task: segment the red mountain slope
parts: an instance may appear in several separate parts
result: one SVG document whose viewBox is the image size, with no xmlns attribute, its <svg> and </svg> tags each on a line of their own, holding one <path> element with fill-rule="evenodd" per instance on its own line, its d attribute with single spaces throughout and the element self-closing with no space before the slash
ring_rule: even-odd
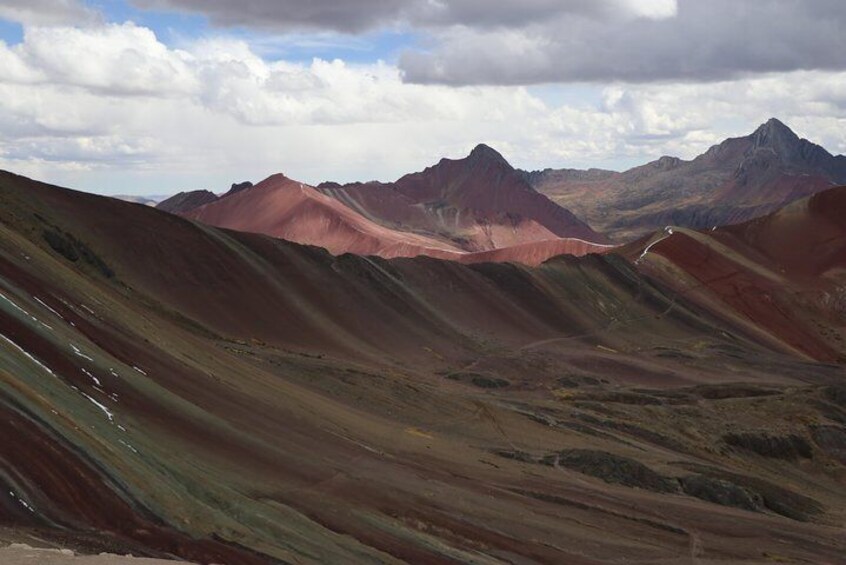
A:
<svg viewBox="0 0 846 565">
<path fill-rule="evenodd" d="M 259 184 L 182 214 L 186 217 L 216 226 L 245 232 L 260 233 L 295 242 L 320 246 L 337 255 L 347 253 L 393 257 L 433 254 L 454 250 L 449 244 L 419 235 L 391 230 L 368 220 L 342 204 L 309 186 L 280 175 L 274 175 Z"/>
<path fill-rule="evenodd" d="M 244 189 L 205 205 L 183 213 L 185 217 L 211 225 L 245 232 L 260 233 L 290 241 L 322 247 L 334 254 L 352 253 L 360 255 L 377 255 L 385 258 L 410 257 L 421 255 L 469 263 L 488 261 L 507 261 L 536 265 L 556 255 L 565 254 L 581 255 L 606 252 L 610 247 L 581 240 L 557 238 L 554 234 L 536 224 L 528 223 L 523 231 L 506 230 L 500 226 L 490 227 L 488 233 L 496 234 L 496 239 L 503 242 L 518 241 L 530 234 L 530 242 L 495 251 L 473 253 L 465 251 L 456 243 L 445 238 L 389 228 L 368 218 L 337 200 L 309 186 L 280 175 L 275 175 L 253 187 Z"/>
<path fill-rule="evenodd" d="M 456 160 L 443 159 L 436 165 L 421 172 L 406 175 L 394 183 L 372 183 L 341 186 L 329 182 L 320 186 L 320 190 L 382 225 L 448 238 L 462 249 L 469 251 L 486 251 L 530 242 L 559 238 L 577 238 L 599 243 L 606 243 L 606 238 L 596 232 L 566 209 L 562 208 L 534 190 L 523 177 L 496 151 L 485 145 L 478 145 L 467 158 Z"/>
<path fill-rule="evenodd" d="M 647 243 L 629 247 L 629 257 L 640 255 L 639 264 L 645 272 L 658 277 L 687 297 L 694 296 L 711 311 L 723 311 L 725 315 L 746 325 L 765 340 L 780 342 L 815 359 L 830 361 L 846 361 L 846 221 L 846 186 L 826 191 L 796 202 L 774 214 L 742 224 L 701 233 L 677 228 L 669 235 L 655 236 Z"/>
</svg>

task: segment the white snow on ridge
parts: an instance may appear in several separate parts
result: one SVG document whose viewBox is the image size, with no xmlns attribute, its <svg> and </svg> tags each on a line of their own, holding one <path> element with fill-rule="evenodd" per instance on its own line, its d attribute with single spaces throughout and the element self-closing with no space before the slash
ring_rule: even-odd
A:
<svg viewBox="0 0 846 565">
<path fill-rule="evenodd" d="M 62 315 L 39 298 L 33 295 L 33 299 L 43 306 L 52 313 L 59 318 L 63 320 L 65 320 L 63 316 Z"/>
<path fill-rule="evenodd" d="M 10 490 L 9 493 L 12 498 L 16 500 L 25 508 L 32 513 L 35 513 L 35 509 L 31 506 L 14 492 L 15 491 Z"/>
<path fill-rule="evenodd" d="M 53 328 L 40 320 L 28 312 L 0 291 L 0 298 L 4 299 L 7 302 L 13 307 L 28 317 L 32 320 L 40 324 L 49 330 L 53 330 Z"/>
<path fill-rule="evenodd" d="M 70 345 L 76 355 L 89 361 L 93 362 L 95 360 L 82 352 L 77 346 L 72 343 Z"/>
<path fill-rule="evenodd" d="M 55 378 L 58 378 L 54 372 L 40 361 L 34 357 L 20 346 L 16 343 L 4 335 L 0 333 L 0 339 L 2 339 L 11 345 L 23 354 L 41 368 L 45 370 Z"/>
<path fill-rule="evenodd" d="M 118 442 L 130 449 L 134 454 L 139 454 L 138 450 L 132 446 L 132 445 L 125 441 L 119 438 Z"/>
<path fill-rule="evenodd" d="M 653 242 L 648 245 L 640 256 L 635 262 L 635 264 L 640 264 L 646 256 L 651 250 L 654 246 L 663 241 L 674 234 L 674 230 L 671 226 L 667 226 L 664 231 L 665 235 Z"/>
<path fill-rule="evenodd" d="M 110 422 L 114 422 L 114 416 L 112 412 L 104 405 L 99 402 L 90 396 L 83 392 L 79 392 L 102 411 L 106 414 Z"/>
<path fill-rule="evenodd" d="M 92 379 L 93 382 L 98 386 L 102 387 L 100 380 L 87 370 L 83 368 L 80 370 L 87 376 Z"/>
</svg>

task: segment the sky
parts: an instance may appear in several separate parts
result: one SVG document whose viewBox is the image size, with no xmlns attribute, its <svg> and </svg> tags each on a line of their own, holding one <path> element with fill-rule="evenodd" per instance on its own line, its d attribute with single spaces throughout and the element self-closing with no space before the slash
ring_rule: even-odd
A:
<svg viewBox="0 0 846 565">
<path fill-rule="evenodd" d="M 258 181 L 278 171 L 304 182 L 390 180 L 448 158 L 462 157 L 480 142 L 498 149 L 512 164 L 523 169 L 600 167 L 621 170 L 667 155 L 691 158 L 727 137 L 746 135 L 771 117 L 779 117 L 799 134 L 838 154 L 846 152 L 846 2 L 835 0 L 391 0 L 0 0 L 0 168 L 60 185 L 105 194 L 161 195 L 202 188 L 221 193 L 238 180 Z"/>
</svg>

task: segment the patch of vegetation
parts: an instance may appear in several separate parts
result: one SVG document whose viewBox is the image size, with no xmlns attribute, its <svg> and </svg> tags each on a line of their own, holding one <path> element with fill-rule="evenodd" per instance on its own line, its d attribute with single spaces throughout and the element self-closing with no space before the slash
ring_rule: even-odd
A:
<svg viewBox="0 0 846 565">
<path fill-rule="evenodd" d="M 777 436 L 755 432 L 745 432 L 741 433 L 731 433 L 723 436 L 723 440 L 730 446 L 757 454 L 764 457 L 793 461 L 802 458 L 811 459 L 813 452 L 812 447 L 807 440 L 797 435 Z"/>
<path fill-rule="evenodd" d="M 683 491 L 687 495 L 720 505 L 725 506 L 760 512 L 764 507 L 764 501 L 761 495 L 726 480 L 700 475 L 690 475 L 679 480 Z"/>
<path fill-rule="evenodd" d="M 651 405 L 660 405 L 665 403 L 665 401 L 652 395 L 640 394 L 631 392 L 613 391 L 604 391 L 600 392 L 591 392 L 580 394 L 573 400 L 621 404 L 642 406 Z"/>
<path fill-rule="evenodd" d="M 813 499 L 769 482 L 765 480 L 732 473 L 709 467 L 694 464 L 685 466 L 691 470 L 707 477 L 727 481 L 745 489 L 750 493 L 759 496 L 765 508 L 773 512 L 797 521 L 808 522 L 823 512 L 824 508 L 820 503 Z"/>
<path fill-rule="evenodd" d="M 813 439 L 817 446 L 829 456 L 846 464 L 846 428 L 837 426 L 825 426 L 821 425 L 811 427 L 811 434 Z"/>
<path fill-rule="evenodd" d="M 578 388 L 582 386 L 600 386 L 601 382 L 599 379 L 587 376 L 569 375 L 557 379 L 558 386 L 565 388 Z"/>
<path fill-rule="evenodd" d="M 75 263 L 82 261 L 92 267 L 103 276 L 109 279 L 113 279 L 115 275 L 114 271 L 97 255 L 83 242 L 79 240 L 71 234 L 61 231 L 56 228 L 48 228 L 43 231 L 43 239 L 54 251 L 69 261 Z"/>
<path fill-rule="evenodd" d="M 569 449 L 545 456 L 541 461 L 543 465 L 564 467 L 577 472 L 598 478 L 610 484 L 617 484 L 662 493 L 673 493 L 679 491 L 678 481 L 663 476 L 636 460 L 602 451 L 579 449 Z"/>
<path fill-rule="evenodd" d="M 528 463 L 537 463 L 537 459 L 530 454 L 519 450 L 501 450 L 497 449 L 492 451 L 493 454 L 503 458 Z"/>
<path fill-rule="evenodd" d="M 492 389 L 507 388 L 511 383 L 505 379 L 483 376 L 476 376 L 471 379 L 471 383 L 479 388 Z"/>
<path fill-rule="evenodd" d="M 447 374 L 446 378 L 457 381 L 468 382 L 476 387 L 488 389 L 496 389 L 505 388 L 511 385 L 509 381 L 504 379 L 473 372 L 468 372 L 458 371 Z"/>
</svg>

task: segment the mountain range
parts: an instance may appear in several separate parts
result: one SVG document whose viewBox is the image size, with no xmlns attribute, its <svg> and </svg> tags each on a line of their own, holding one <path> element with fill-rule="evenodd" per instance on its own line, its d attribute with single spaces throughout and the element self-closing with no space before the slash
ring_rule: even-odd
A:
<svg viewBox="0 0 846 565">
<path fill-rule="evenodd" d="M 523 173 L 532 186 L 616 241 L 625 242 L 669 225 L 697 228 L 708 228 L 741 222 L 765 215 L 793 201 L 836 185 L 846 184 L 846 157 L 832 155 L 820 146 L 799 137 L 781 121 L 772 118 L 749 136 L 725 140 L 691 161 L 667 157 L 621 173 L 602 170 L 549 169 Z"/>
<path fill-rule="evenodd" d="M 58 187 L 0 171 L 0 542 L 231 565 L 278 563 L 605 563 L 770 562 L 839 563 L 846 551 L 843 534 L 846 496 L 846 186 L 833 187 L 844 163 L 772 120 L 751 136 L 726 141 L 691 162 L 666 158 L 631 172 L 520 172 L 489 146 L 480 145 L 465 159 L 445 160 L 393 183 L 310 186 L 278 173 L 258 183 L 236 183 L 222 196 L 206 191 L 184 192 L 153 207 Z"/>
<path fill-rule="evenodd" d="M 217 226 L 265 234 L 326 248 L 336 255 L 346 252 L 381 256 L 387 258 L 423 255 L 469 263 L 499 258 L 536 265 L 562 252 L 576 255 L 607 252 L 612 239 L 616 245 L 628 242 L 669 225 L 698 229 L 734 224 L 765 215 L 794 201 L 839 184 L 846 184 L 846 156 L 833 156 L 820 146 L 800 138 L 780 121 L 773 118 L 747 137 L 728 139 L 689 162 L 669 156 L 622 173 L 595 169 L 585 171 L 569 169 L 528 172 L 514 169 L 496 150 L 479 144 L 465 159 L 445 159 L 421 172 L 409 174 L 392 183 L 371 182 L 345 184 L 326 182 L 315 187 L 276 175 L 256 185 L 242 182 L 220 197 L 206 190 L 181 193 L 160 203 L 158 208 Z"/>
<path fill-rule="evenodd" d="M 391 184 L 375 183 L 344 185 L 326 183 L 313 187 L 280 175 L 274 175 L 254 186 L 248 185 L 219 197 L 207 191 L 181 193 L 159 204 L 158 208 L 214 226 L 274 236 L 291 241 L 323 247 L 334 254 L 352 253 L 390 258 L 423 255 L 469 263 L 489 261 L 494 258 L 534 264 L 564 253 L 578 255 L 610 249 L 606 238 L 532 188 L 521 175 L 499 153 L 481 144 L 468 157 L 458 160 L 444 160 L 422 172 L 408 175 Z"/>
<path fill-rule="evenodd" d="M 842 363 L 846 362 L 846 187 L 822 191 L 757 220 L 714 230 L 664 229 L 605 255 L 558 256 L 535 268 L 506 262 L 469 265 L 427 257 L 387 259 L 329 252 L 261 234 L 222 229 L 151 208 L 56 187 L 0 172 L 0 511 L 3 540 L 211 563 L 348 562 L 609 562 L 622 555 L 644 562 L 686 562 L 693 553 L 729 561 L 837 562 L 844 552 L 846 410 Z M 346 217 L 343 204 L 318 190 L 278 176 L 219 201 L 297 196 L 309 223 L 315 213 Z"/>
</svg>

